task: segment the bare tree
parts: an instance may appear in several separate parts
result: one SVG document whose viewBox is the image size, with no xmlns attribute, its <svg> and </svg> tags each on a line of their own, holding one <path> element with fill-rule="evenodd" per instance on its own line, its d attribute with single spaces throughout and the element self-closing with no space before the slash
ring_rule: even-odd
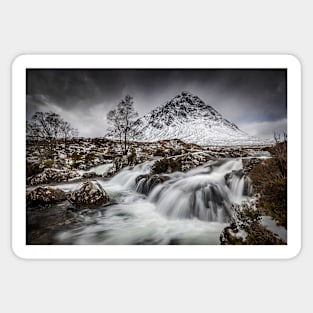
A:
<svg viewBox="0 0 313 313">
<path fill-rule="evenodd" d="M 279 169 L 282 176 L 283 177 L 287 177 L 287 134 L 288 133 L 284 132 L 282 137 L 279 133 L 274 132 L 274 136 L 275 144 L 272 150 L 272 153 L 276 160 L 277 160 L 277 164 Z M 283 137 L 283 140 L 280 139 Z"/>
<path fill-rule="evenodd" d="M 276 144 L 280 142 L 280 133 L 277 133 L 275 130 L 273 136 Z"/>
<path fill-rule="evenodd" d="M 134 134 L 135 127 L 135 123 L 138 117 L 138 113 L 135 110 L 133 105 L 134 105 L 133 99 L 130 95 L 126 95 L 124 99 L 120 101 L 116 108 L 112 110 L 108 113 L 107 118 L 109 122 L 112 126 L 112 133 L 119 138 L 121 144 L 123 140 L 123 146 L 124 154 L 126 155 L 128 150 L 127 147 L 129 140 Z"/>
<path fill-rule="evenodd" d="M 26 131 L 27 139 L 35 140 L 37 144 L 42 143 L 47 144 L 48 150 L 48 154 L 51 155 L 55 150 L 58 138 L 63 138 L 66 146 L 66 139 L 72 137 L 77 136 L 78 132 L 77 130 L 71 127 L 70 123 L 66 121 L 58 114 L 51 112 L 37 112 L 32 116 L 31 120 L 26 122 Z"/>
<path fill-rule="evenodd" d="M 78 130 L 74 128 L 72 128 L 70 123 L 66 121 L 62 120 L 61 122 L 61 126 L 60 128 L 62 136 L 64 139 L 64 149 L 66 153 L 67 144 L 67 140 L 70 138 L 77 137 L 78 135 Z"/>
<path fill-rule="evenodd" d="M 115 137 L 119 138 L 120 145 L 122 142 L 122 122 L 121 118 L 117 109 L 114 109 L 108 112 L 110 113 L 107 114 L 107 118 L 111 126 L 109 129 L 109 130 Z"/>
</svg>

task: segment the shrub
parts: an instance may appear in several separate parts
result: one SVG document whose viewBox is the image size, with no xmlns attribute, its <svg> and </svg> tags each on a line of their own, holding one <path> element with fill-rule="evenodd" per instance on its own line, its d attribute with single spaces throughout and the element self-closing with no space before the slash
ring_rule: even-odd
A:
<svg viewBox="0 0 313 313">
<path fill-rule="evenodd" d="M 254 188 L 261 196 L 258 205 L 261 210 L 263 215 L 267 215 L 271 216 L 281 225 L 287 228 L 287 142 L 280 142 L 271 148 L 272 158 L 264 160 L 258 164 L 251 170 L 250 175 Z"/>
<path fill-rule="evenodd" d="M 249 203 L 244 203 L 241 205 L 233 205 L 233 215 L 230 222 L 230 225 L 223 230 L 221 234 L 220 239 L 222 245 L 281 245 L 285 243 L 273 234 L 273 233 L 260 224 L 260 216 L 261 212 L 257 209 L 250 206 Z M 240 232 L 244 231 L 244 238 L 240 236 Z"/>
</svg>

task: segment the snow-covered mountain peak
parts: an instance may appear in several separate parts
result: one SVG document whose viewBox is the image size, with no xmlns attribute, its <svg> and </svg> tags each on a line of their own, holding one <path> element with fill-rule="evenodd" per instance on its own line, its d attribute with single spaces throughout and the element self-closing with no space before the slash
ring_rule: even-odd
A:
<svg viewBox="0 0 313 313">
<path fill-rule="evenodd" d="M 132 139 L 140 141 L 145 141 L 149 142 L 170 139 L 180 139 L 187 143 L 192 143 L 205 146 L 214 145 L 226 146 L 235 145 L 253 145 L 266 144 L 265 142 L 257 138 L 248 135 L 242 131 L 233 123 L 224 118 L 220 113 L 197 96 L 187 91 L 183 91 L 164 104 L 154 109 L 149 113 L 138 119 L 135 123 L 136 128 L 134 132 L 137 135 Z M 115 137 L 112 133 L 111 137 Z"/>
<path fill-rule="evenodd" d="M 138 125 L 147 126 L 149 125 L 159 130 L 169 127 L 177 127 L 187 122 L 195 121 L 199 123 L 206 123 L 208 127 L 212 126 L 215 123 L 219 123 L 231 128 L 239 131 L 238 127 L 234 124 L 223 118 L 222 115 L 211 106 L 207 104 L 197 96 L 187 91 L 184 91 L 163 105 L 158 107 L 138 120 Z"/>
</svg>

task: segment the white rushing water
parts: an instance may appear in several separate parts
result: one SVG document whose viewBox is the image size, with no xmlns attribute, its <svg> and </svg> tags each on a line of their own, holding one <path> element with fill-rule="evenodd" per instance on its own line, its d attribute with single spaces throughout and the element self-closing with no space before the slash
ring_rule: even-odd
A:
<svg viewBox="0 0 313 313">
<path fill-rule="evenodd" d="M 56 237 L 57 243 L 70 244 L 219 244 L 219 236 L 232 214 L 231 207 L 232 203 L 239 203 L 246 198 L 244 194 L 246 181 L 245 177 L 238 174 L 242 168 L 242 163 L 240 159 L 235 159 L 208 163 L 184 173 L 180 172 L 150 176 L 151 167 L 155 161 L 147 162 L 136 166 L 132 169 L 127 168 L 108 181 L 98 180 L 114 204 L 96 209 L 84 210 L 75 214 L 79 223 L 73 225 L 71 229 L 59 232 Z M 231 175 L 227 182 L 226 174 Z"/>
</svg>

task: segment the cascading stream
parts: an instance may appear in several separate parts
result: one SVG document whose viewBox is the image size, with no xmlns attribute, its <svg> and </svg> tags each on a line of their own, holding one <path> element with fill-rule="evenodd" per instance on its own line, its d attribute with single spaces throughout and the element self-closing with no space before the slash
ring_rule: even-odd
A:
<svg viewBox="0 0 313 313">
<path fill-rule="evenodd" d="M 243 168 L 241 160 L 230 160 L 222 163 L 216 162 L 199 167 L 186 173 L 179 173 L 169 174 L 165 176 L 153 176 L 149 178 L 145 177 L 138 181 L 136 190 L 141 192 L 149 190 L 148 200 L 156 204 L 156 210 L 169 217 L 174 218 L 191 218 L 195 217 L 207 221 L 227 222 L 231 216 L 231 207 L 232 203 L 240 203 L 243 199 L 244 186 L 247 181 L 245 177 L 241 175 L 241 177 L 233 174 L 231 179 L 230 186 L 227 185 L 225 175 L 238 171 Z M 166 181 L 155 186 L 156 179 L 163 181 L 162 178 Z"/>
<path fill-rule="evenodd" d="M 229 160 L 213 161 L 184 173 L 178 172 L 167 174 L 151 175 L 151 167 L 155 161 L 149 161 L 131 168 L 127 168 L 108 181 L 97 180 L 107 192 L 115 204 L 95 210 L 86 210 L 82 213 L 77 213 L 79 218 L 82 222 L 70 230 L 60 232 L 56 237 L 57 243 L 74 244 L 219 244 L 219 234 L 225 226 L 232 214 L 232 203 L 239 203 L 247 197 L 246 190 L 249 190 L 249 179 L 241 174 L 242 162 L 239 158 Z"/>
</svg>

